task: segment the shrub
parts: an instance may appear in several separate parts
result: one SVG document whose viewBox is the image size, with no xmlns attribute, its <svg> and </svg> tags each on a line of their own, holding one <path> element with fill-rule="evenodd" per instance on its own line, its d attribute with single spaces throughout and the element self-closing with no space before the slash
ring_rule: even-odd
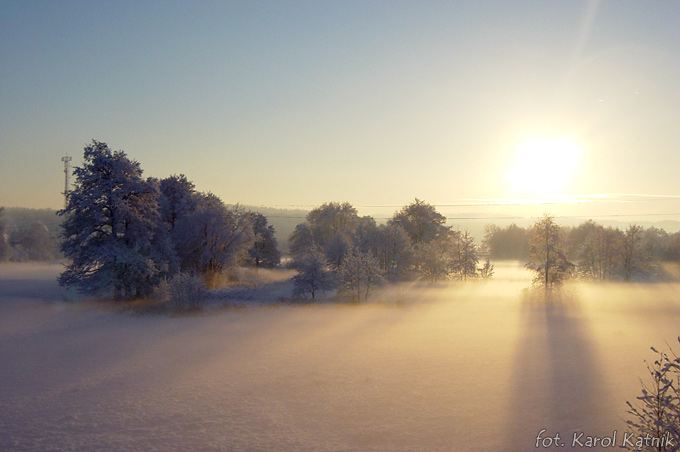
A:
<svg viewBox="0 0 680 452">
<path fill-rule="evenodd" d="M 156 289 L 153 296 L 159 301 L 163 302 L 170 309 L 174 311 L 190 311 L 200 309 L 202 301 L 206 298 L 206 287 L 203 281 L 198 278 L 187 273 L 182 272 L 176 275 L 171 279 L 162 281 Z"/>
<path fill-rule="evenodd" d="M 636 446 L 635 450 L 662 451 L 666 452 L 680 450 L 680 400 L 679 395 L 680 373 L 680 358 L 671 351 L 671 355 L 663 351 L 659 351 L 652 347 L 651 349 L 657 354 L 657 358 L 652 364 L 647 366 L 652 379 L 651 386 L 642 382 L 642 395 L 637 397 L 640 402 L 634 406 L 631 402 L 626 402 L 629 408 L 626 412 L 633 417 L 626 422 L 636 438 L 650 438 L 650 442 L 645 442 L 642 448 Z"/>
</svg>

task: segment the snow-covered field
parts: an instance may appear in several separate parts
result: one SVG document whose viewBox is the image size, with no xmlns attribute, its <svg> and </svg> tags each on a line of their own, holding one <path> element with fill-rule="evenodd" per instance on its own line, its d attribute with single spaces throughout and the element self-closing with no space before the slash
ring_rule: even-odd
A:
<svg viewBox="0 0 680 452">
<path fill-rule="evenodd" d="M 0 265 L 0 451 L 536 451 L 536 435 L 545 428 L 544 437 L 560 433 L 569 451 L 574 432 L 603 436 L 617 431 L 619 445 L 624 431 L 625 403 L 640 394 L 639 377 L 646 377 L 644 360 L 654 357 L 648 347 L 673 343 L 680 332 L 680 286 L 676 284 L 634 285 L 577 285 L 571 300 L 547 305 L 520 296 L 531 276 L 519 267 L 497 264 L 494 282 L 405 287 L 383 294 L 378 302 L 355 306 L 332 304 L 250 307 L 220 311 L 212 315 L 184 317 L 122 314 L 95 303 L 67 303 L 65 293 L 54 281 L 59 265 Z"/>
</svg>

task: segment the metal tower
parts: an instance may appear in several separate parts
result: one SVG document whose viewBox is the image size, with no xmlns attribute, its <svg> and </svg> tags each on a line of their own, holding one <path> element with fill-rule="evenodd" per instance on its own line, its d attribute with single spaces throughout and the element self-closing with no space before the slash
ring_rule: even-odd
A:
<svg viewBox="0 0 680 452">
<path fill-rule="evenodd" d="M 67 194 L 69 189 L 70 167 L 70 163 L 72 159 L 72 157 L 68 156 L 68 155 L 63 157 L 62 156 L 61 160 L 64 164 L 65 183 L 64 188 L 64 205 L 66 209 L 67 203 Z"/>
</svg>

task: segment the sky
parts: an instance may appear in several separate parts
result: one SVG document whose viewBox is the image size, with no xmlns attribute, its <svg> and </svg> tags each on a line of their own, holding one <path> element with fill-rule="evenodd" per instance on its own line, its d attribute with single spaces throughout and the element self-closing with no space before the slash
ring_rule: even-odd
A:
<svg viewBox="0 0 680 452">
<path fill-rule="evenodd" d="M 395 209 L 418 198 L 439 206 L 444 213 L 532 215 L 545 211 L 568 215 L 645 215 L 661 219 L 680 219 L 680 9 L 674 3 L 615 0 L 595 2 L 513 1 L 398 2 L 363 1 L 219 2 L 135 2 L 0 1 L 0 205 L 58 209 L 63 204 L 63 156 L 71 155 L 75 166 L 81 165 L 83 148 L 94 138 L 140 162 L 146 176 L 163 177 L 183 172 L 199 190 L 216 193 L 227 203 L 308 208 L 330 201 L 348 201 L 361 209 Z"/>
</svg>

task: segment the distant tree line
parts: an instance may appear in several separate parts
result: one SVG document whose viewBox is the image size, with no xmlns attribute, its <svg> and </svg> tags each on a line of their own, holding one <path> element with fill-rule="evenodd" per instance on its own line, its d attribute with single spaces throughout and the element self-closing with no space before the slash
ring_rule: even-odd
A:
<svg viewBox="0 0 680 452">
<path fill-rule="evenodd" d="M 600 225 L 590 220 L 576 227 L 560 227 L 549 214 L 527 229 L 513 224 L 504 228 L 487 225 L 482 247 L 477 246 L 469 230 L 460 231 L 446 225 L 446 218 L 427 202 L 417 199 L 401 208 L 383 225 L 370 216 L 359 216 L 357 209 L 347 202 L 329 202 L 309 211 L 304 222 L 297 225 L 289 236 L 290 264 L 298 272 L 294 279 L 294 297 L 316 299 L 320 293 L 337 289 L 339 294 L 355 301 L 365 300 L 376 286 L 388 282 L 416 280 L 434 281 L 491 278 L 494 272 L 490 259 L 517 259 L 527 261 L 527 268 L 535 272 L 535 281 L 548 289 L 575 275 L 596 280 L 631 280 L 654 277 L 662 260 L 680 262 L 680 233 L 670 234 L 661 229 L 631 225 L 625 230 Z M 60 252 L 69 260 L 66 269 L 59 277 L 59 283 L 89 293 L 108 293 L 118 300 L 146 296 L 163 283 L 196 279 L 209 286 L 226 270 L 236 266 L 275 267 L 282 261 L 274 230 L 265 216 L 237 205 L 229 206 L 214 194 L 198 192 L 193 183 L 181 174 L 160 179 L 143 177 L 141 166 L 122 151 L 112 151 L 106 143 L 94 141 L 84 151 L 83 167 L 75 168 L 73 189 L 68 193 L 66 207 L 57 213 L 62 217 Z M 39 223 L 9 230 L 0 207 L 0 260 L 51 259 L 59 256 L 49 230 Z"/>
<path fill-rule="evenodd" d="M 53 211 L 46 211 L 31 209 L 10 209 L 13 218 L 9 219 L 7 209 L 0 207 L 0 261 L 11 261 L 15 262 L 32 261 L 51 261 L 62 257 L 60 255 L 57 233 L 49 227 L 54 225 L 53 216 Z M 46 220 L 46 215 L 52 215 L 51 222 Z"/>
<path fill-rule="evenodd" d="M 565 268 L 570 266 L 569 273 L 575 276 L 596 280 L 618 280 L 627 281 L 648 279 L 658 277 L 660 273 L 659 264 L 663 262 L 680 262 L 680 232 L 669 234 L 665 230 L 653 227 L 646 228 L 633 224 L 624 229 L 602 226 L 591 219 L 575 227 L 562 227 L 555 224 L 552 217 L 546 216 L 531 227 L 526 229 L 514 224 L 503 228 L 491 224 L 486 227 L 483 245 L 492 259 L 512 259 L 536 262 L 537 240 L 548 240 L 545 234 L 553 234 L 553 251 L 561 253 Z M 549 217 L 549 227 L 540 234 L 540 228 L 546 228 Z"/>
<path fill-rule="evenodd" d="M 479 251 L 469 231 L 457 231 L 446 225 L 446 218 L 431 205 L 419 199 L 415 201 L 399 210 L 385 224 L 377 225 L 375 220 L 369 216 L 360 217 L 356 209 L 351 204 L 334 202 L 326 203 L 310 211 L 305 222 L 298 225 L 290 236 L 289 243 L 294 266 L 299 272 L 294 278 L 294 296 L 315 299 L 319 293 L 334 288 L 355 302 L 367 299 L 372 288 L 386 281 L 404 281 L 418 278 L 434 281 L 449 279 L 465 280 L 480 277 L 492 277 L 493 267 L 488 261 L 479 269 Z"/>
<path fill-rule="evenodd" d="M 161 282 L 183 274 L 201 278 L 208 286 L 223 270 L 236 265 L 251 265 L 257 267 L 272 267 L 279 264 L 280 257 L 273 229 L 261 214 L 247 211 L 238 205 L 229 207 L 215 194 L 196 192 L 194 184 L 183 175 L 174 175 L 163 179 L 143 178 L 141 166 L 122 151 L 112 151 L 106 143 L 95 141 L 84 148 L 84 165 L 74 169 L 74 187 L 67 195 L 67 205 L 57 214 L 63 217 L 61 251 L 69 260 L 66 270 L 59 276 L 59 284 L 73 286 L 85 293 L 108 293 L 117 299 L 127 299 L 149 295 Z"/>
</svg>

